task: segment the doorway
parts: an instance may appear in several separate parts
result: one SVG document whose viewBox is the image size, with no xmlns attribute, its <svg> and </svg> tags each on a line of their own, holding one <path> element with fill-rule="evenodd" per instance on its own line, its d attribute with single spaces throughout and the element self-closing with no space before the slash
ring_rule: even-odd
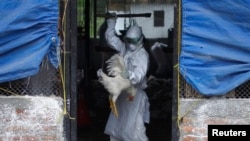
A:
<svg viewBox="0 0 250 141">
<path fill-rule="evenodd" d="M 78 111 L 78 141 L 109 141 L 109 136 L 104 134 L 105 125 L 110 112 L 108 97 L 109 93 L 104 88 L 98 81 L 96 74 L 97 70 L 102 67 L 102 63 L 113 54 L 112 50 L 103 47 L 102 40 L 103 36 L 99 33 L 103 33 L 101 27 L 104 26 L 104 17 L 97 15 L 101 14 L 105 15 L 109 11 L 113 11 L 119 14 L 126 14 L 151 13 L 151 17 L 138 17 L 134 18 L 142 28 L 146 39 L 144 45 L 150 57 L 150 67 L 147 74 L 148 80 L 147 79 L 148 86 L 145 90 L 148 96 L 150 103 L 150 123 L 145 125 L 147 129 L 146 132 L 150 141 L 164 141 L 171 140 L 172 128 L 172 98 L 173 92 L 172 88 L 173 82 L 173 35 L 174 29 L 173 25 L 174 19 L 174 3 L 170 1 L 164 2 L 156 0 L 141 1 L 135 2 L 124 0 L 97 0 L 93 1 L 89 0 L 78 0 L 78 26 L 77 69 Z M 127 17 L 123 18 L 118 18 L 117 27 L 117 35 L 121 37 L 123 33 L 130 24 L 131 17 Z M 156 42 L 160 43 L 160 45 L 155 47 Z"/>
</svg>

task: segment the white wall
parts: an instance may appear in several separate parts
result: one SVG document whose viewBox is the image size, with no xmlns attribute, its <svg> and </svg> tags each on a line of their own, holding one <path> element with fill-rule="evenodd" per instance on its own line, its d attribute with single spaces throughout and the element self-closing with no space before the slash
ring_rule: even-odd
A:
<svg viewBox="0 0 250 141">
<path fill-rule="evenodd" d="M 172 3 L 171 5 L 167 4 L 141 4 L 139 5 L 131 5 L 131 9 L 130 13 L 132 14 L 141 13 L 151 13 L 151 17 L 150 18 L 140 17 L 136 17 L 135 19 L 138 25 L 142 27 L 144 35 L 147 37 L 145 38 L 168 38 L 168 29 L 173 27 L 174 17 L 174 6 Z M 154 27 L 154 14 L 153 14 L 155 10 L 163 10 L 165 11 L 164 16 L 165 21 L 164 22 L 165 27 Z M 116 27 L 117 31 L 125 29 L 124 28 L 124 18 L 118 18 Z M 126 25 L 129 26 L 129 18 L 126 18 Z M 122 11 L 118 11 L 117 14 L 121 14 L 125 12 Z"/>
</svg>

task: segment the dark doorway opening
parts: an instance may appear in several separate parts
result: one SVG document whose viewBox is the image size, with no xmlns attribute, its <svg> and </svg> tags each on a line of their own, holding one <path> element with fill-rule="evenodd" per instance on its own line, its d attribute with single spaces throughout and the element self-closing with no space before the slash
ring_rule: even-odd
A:
<svg viewBox="0 0 250 141">
<path fill-rule="evenodd" d="M 112 52 L 108 50 L 102 50 L 99 45 L 101 41 L 97 34 L 98 27 L 96 27 L 96 19 L 94 16 L 94 26 L 92 25 L 91 20 L 85 20 L 83 25 L 78 25 L 77 50 L 77 80 L 78 102 L 78 113 L 77 117 L 78 127 L 78 141 L 109 141 L 109 136 L 104 133 L 105 126 L 110 112 L 110 109 L 108 99 L 108 93 L 98 81 L 96 74 L 97 70 L 101 67 L 104 58 L 111 56 Z M 146 125 L 147 129 L 146 131 L 149 141 L 164 141 L 171 140 L 172 132 L 172 117 L 173 73 L 173 36 L 174 28 L 167 28 L 162 32 L 167 32 L 167 37 L 150 38 L 146 38 L 145 46 L 150 56 L 150 68 L 148 72 L 148 86 L 145 90 L 149 98 L 150 104 L 150 123 Z M 165 66 L 164 67 L 163 72 L 157 73 L 157 70 L 159 63 L 155 58 L 151 48 L 157 41 L 169 46 L 166 48 L 162 47 L 161 52 L 163 54 Z M 93 11 L 91 8 L 91 0 L 84 0 L 84 13 L 85 19 L 91 19 L 91 12 L 95 13 L 94 8 L 95 10 L 96 3 L 93 4 Z M 93 27 L 93 35 L 90 30 Z M 99 2 L 98 0 L 94 2 Z"/>
</svg>

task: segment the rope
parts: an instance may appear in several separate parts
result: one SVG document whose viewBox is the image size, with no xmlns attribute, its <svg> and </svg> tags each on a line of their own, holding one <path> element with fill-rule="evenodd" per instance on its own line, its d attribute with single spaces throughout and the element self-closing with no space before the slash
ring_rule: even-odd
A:
<svg viewBox="0 0 250 141">
<path fill-rule="evenodd" d="M 175 65 L 177 70 L 177 125 L 180 130 L 180 120 L 181 118 L 179 117 L 180 105 L 180 80 L 179 65 L 179 59 L 178 60 L 178 64 Z M 179 0 L 178 5 L 178 26 L 177 24 L 178 28 L 177 26 L 178 30 L 177 45 L 178 51 L 177 49 L 178 53 L 177 51 L 178 55 L 178 59 L 180 54 L 181 42 L 181 11 L 182 13 L 181 8 L 181 0 Z"/>
<path fill-rule="evenodd" d="M 179 130 L 180 128 L 180 122 L 183 118 L 185 116 L 196 106 L 194 105 L 197 105 L 199 101 L 202 101 L 200 100 L 199 100 L 193 103 L 183 115 L 184 116 L 180 117 L 180 112 L 179 114 L 180 108 L 180 73 L 179 68 L 180 70 L 179 65 L 179 59 L 178 59 L 178 63 L 173 67 L 176 69 L 177 69 L 177 123 Z M 177 45 L 178 51 L 177 49 L 178 57 L 179 58 L 180 54 L 181 44 L 181 30 L 182 20 L 181 22 L 182 18 L 181 15 L 182 11 L 181 2 L 183 0 L 178 0 L 179 4 L 178 2 L 178 24 L 177 26 L 178 30 Z M 198 98 L 200 99 L 199 96 Z"/>
<path fill-rule="evenodd" d="M 13 95 L 18 96 L 20 94 L 17 94 L 11 91 L 7 90 L 3 88 L 0 88 L 0 90 L 4 91 Z"/>
<path fill-rule="evenodd" d="M 63 100 L 64 104 L 63 115 L 68 115 L 69 119 L 74 119 L 76 118 L 72 118 L 68 112 L 67 109 L 67 95 L 65 85 L 65 74 L 66 70 L 65 72 L 66 60 L 66 52 L 64 48 L 63 50 L 63 69 L 61 64 L 60 66 L 59 64 L 59 72 L 62 83 L 63 91 Z M 63 14 L 62 22 L 61 26 L 62 24 L 62 35 L 64 40 L 64 38 L 66 33 L 64 29 L 64 26 L 66 26 L 66 23 L 64 23 L 65 19 L 66 12 L 67 10 L 66 11 L 68 4 L 68 0 L 66 0 L 65 3 Z"/>
</svg>

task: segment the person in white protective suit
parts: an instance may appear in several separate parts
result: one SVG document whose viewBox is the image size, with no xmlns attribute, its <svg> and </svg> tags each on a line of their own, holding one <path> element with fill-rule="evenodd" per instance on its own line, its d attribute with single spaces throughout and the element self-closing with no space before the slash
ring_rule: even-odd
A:
<svg viewBox="0 0 250 141">
<path fill-rule="evenodd" d="M 147 86 L 146 79 L 146 74 L 148 70 L 149 66 L 149 56 L 144 48 L 143 43 L 144 38 L 141 27 L 136 25 L 130 26 L 126 33 L 123 41 L 116 36 L 115 32 L 116 18 L 110 18 L 106 20 L 108 26 L 105 33 L 105 37 L 107 41 L 108 46 L 118 51 L 123 58 L 125 63 L 125 67 L 128 75 L 128 79 L 129 79 L 136 90 L 136 94 L 132 100 L 128 100 L 128 95 L 127 91 L 123 91 L 116 101 L 117 109 L 119 112 L 119 116 L 117 117 L 111 112 L 108 119 L 105 129 L 104 133 L 110 136 L 110 141 L 148 141 L 148 138 L 146 134 L 146 130 L 145 123 L 149 123 L 150 116 L 149 109 L 149 103 L 147 95 L 144 90 Z"/>
</svg>

